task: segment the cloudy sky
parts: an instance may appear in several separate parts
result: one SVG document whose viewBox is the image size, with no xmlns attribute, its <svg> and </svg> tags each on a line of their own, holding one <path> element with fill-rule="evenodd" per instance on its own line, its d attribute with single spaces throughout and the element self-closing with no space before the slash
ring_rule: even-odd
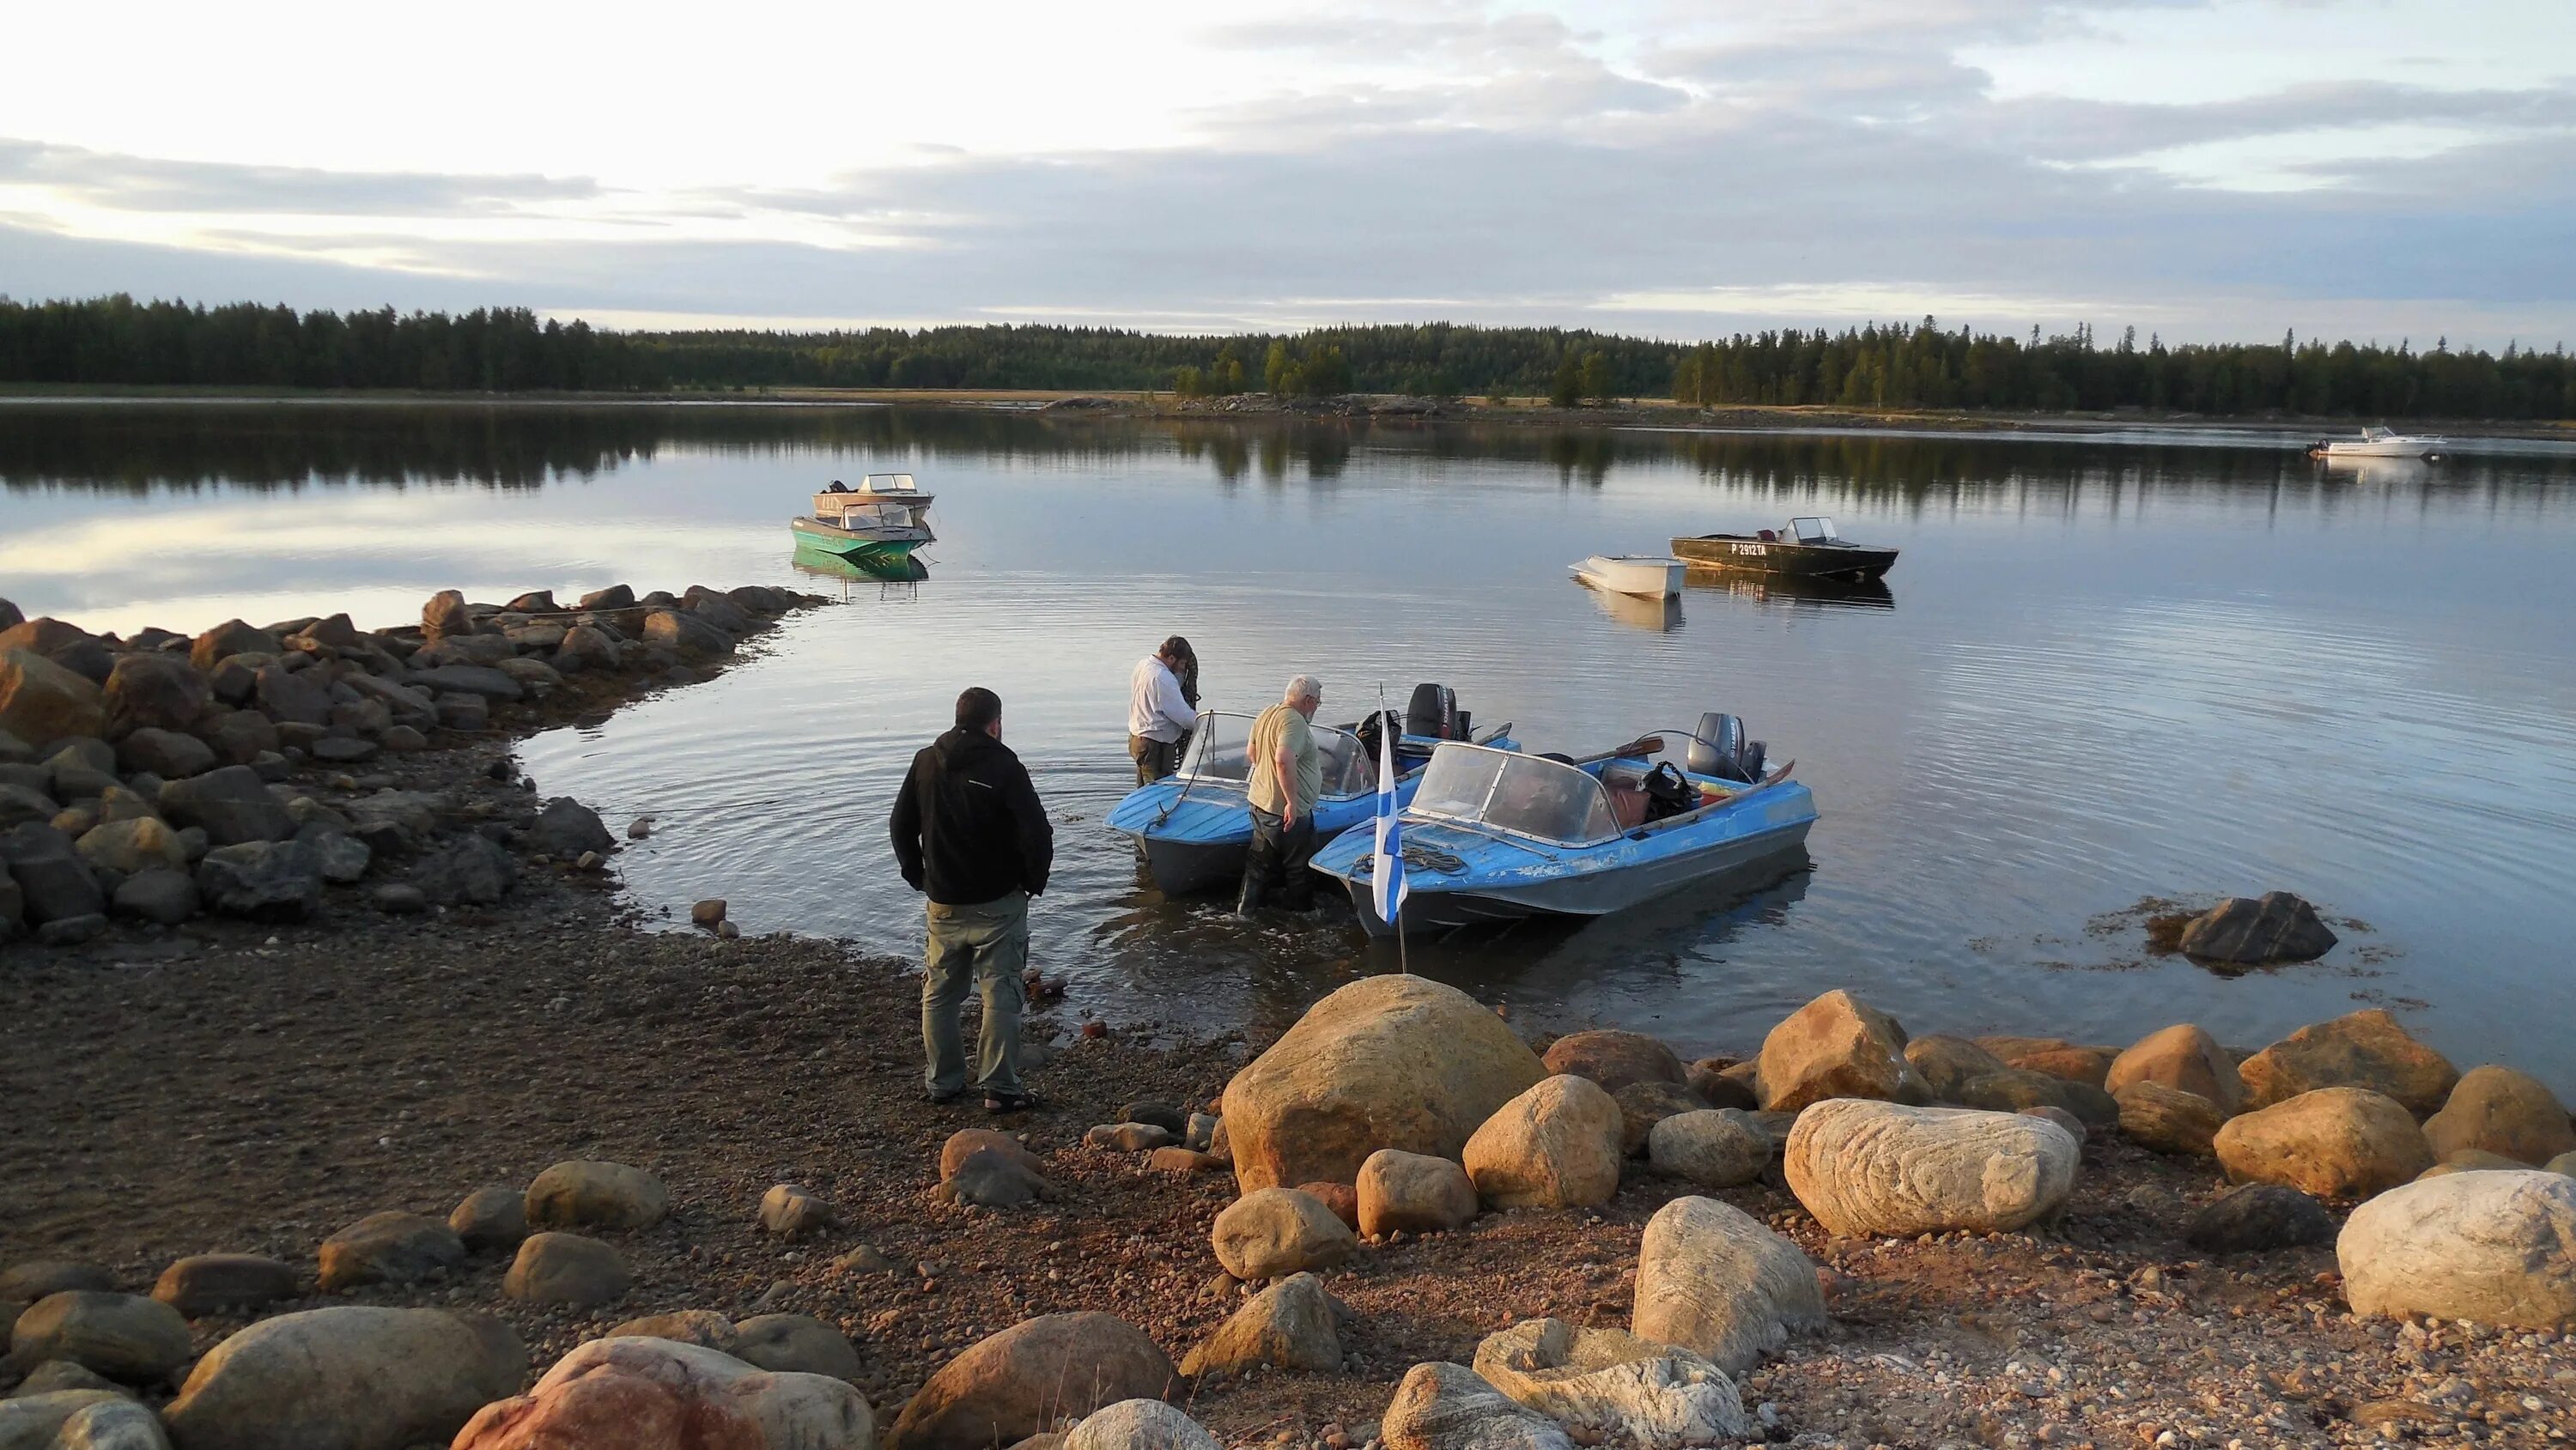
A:
<svg viewBox="0 0 2576 1450">
<path fill-rule="evenodd" d="M 2566 0 L 1802 0 L 1597 0 L 1585 5 L 1245 3 L 724 4 L 161 4 L 95 0 L 13 13 L 10 82 L 0 89 L 0 293 L 26 298 L 112 292 L 341 307 L 519 305 L 621 325 L 1061 320 L 1187 330 L 1426 318 L 1586 325 L 1680 337 L 1890 317 L 2206 339 L 2308 334 L 2550 345 L 2576 336 L 2576 4 Z"/>
</svg>

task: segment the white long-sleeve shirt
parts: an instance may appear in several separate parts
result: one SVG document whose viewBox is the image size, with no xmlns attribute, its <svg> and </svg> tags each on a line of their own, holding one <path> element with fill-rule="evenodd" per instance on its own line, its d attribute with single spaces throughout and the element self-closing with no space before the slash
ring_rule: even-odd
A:
<svg viewBox="0 0 2576 1450">
<path fill-rule="evenodd" d="M 1165 743 L 1174 743 L 1195 726 L 1199 716 L 1184 697 L 1176 674 L 1157 656 L 1147 656 L 1135 669 L 1131 683 L 1130 735 Z"/>
</svg>

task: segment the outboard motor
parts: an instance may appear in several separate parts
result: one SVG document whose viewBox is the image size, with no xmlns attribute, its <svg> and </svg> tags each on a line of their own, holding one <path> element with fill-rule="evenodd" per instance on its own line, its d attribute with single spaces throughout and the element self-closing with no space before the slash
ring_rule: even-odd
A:
<svg viewBox="0 0 2576 1450">
<path fill-rule="evenodd" d="M 1406 733 L 1441 740 L 1463 739 L 1454 690 L 1436 683 L 1418 683 L 1410 696 L 1402 724 Z"/>
<path fill-rule="evenodd" d="M 1400 720 L 1393 711 L 1374 711 L 1359 721 L 1353 731 L 1373 766 L 1380 762 L 1382 750 L 1386 741 L 1398 738 L 1402 729 Z"/>
<path fill-rule="evenodd" d="M 1730 714 L 1715 711 L 1703 714 L 1685 754 L 1685 766 L 1691 773 L 1742 783 L 1752 783 L 1759 780 L 1763 746 L 1758 742 L 1748 745 L 1741 719 Z"/>
</svg>

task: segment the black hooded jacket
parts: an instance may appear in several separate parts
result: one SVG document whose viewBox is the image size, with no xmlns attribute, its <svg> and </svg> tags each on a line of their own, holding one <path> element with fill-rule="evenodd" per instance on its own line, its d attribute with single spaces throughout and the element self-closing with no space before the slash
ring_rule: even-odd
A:
<svg viewBox="0 0 2576 1450">
<path fill-rule="evenodd" d="M 1044 890 L 1052 860 L 1052 829 L 1026 770 L 1013 751 L 982 731 L 959 728 L 944 734 L 917 754 L 895 804 L 890 823 L 893 848 L 905 880 L 940 905 L 977 905 L 1023 890 L 1034 896 Z"/>
</svg>

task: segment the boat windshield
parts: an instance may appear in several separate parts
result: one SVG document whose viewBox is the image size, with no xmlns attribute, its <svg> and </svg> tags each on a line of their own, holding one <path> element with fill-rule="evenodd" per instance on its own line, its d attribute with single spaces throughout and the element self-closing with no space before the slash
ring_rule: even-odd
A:
<svg viewBox="0 0 2576 1450">
<path fill-rule="evenodd" d="M 860 491 L 875 493 L 902 492 L 917 492 L 913 475 L 906 473 L 886 473 L 864 475 Z"/>
<path fill-rule="evenodd" d="M 1417 814 L 1485 826 L 1560 844 L 1581 844 L 1607 839 L 1618 832 L 1600 782 L 1582 769 L 1545 758 L 1450 742 L 1441 744 L 1435 751 L 1412 808 Z"/>
<path fill-rule="evenodd" d="M 1837 537 L 1834 521 L 1829 517 L 1818 516 L 1791 519 L 1791 526 L 1794 537 L 1801 543 L 1818 543 L 1830 541 Z"/>
<path fill-rule="evenodd" d="M 2382 426 L 2372 426 L 2363 428 L 2362 434 L 2364 441 L 2376 442 L 2390 440 L 2397 436 L 2392 429 Z"/>
<path fill-rule="evenodd" d="M 1252 769 L 1247 744 L 1254 718 L 1239 714 L 1204 712 L 1179 774 L 1196 782 L 1248 785 Z M 1371 761 L 1354 734 L 1334 727 L 1314 727 L 1312 732 L 1322 763 L 1320 797 L 1344 797 L 1374 789 L 1375 779 Z"/>
</svg>

